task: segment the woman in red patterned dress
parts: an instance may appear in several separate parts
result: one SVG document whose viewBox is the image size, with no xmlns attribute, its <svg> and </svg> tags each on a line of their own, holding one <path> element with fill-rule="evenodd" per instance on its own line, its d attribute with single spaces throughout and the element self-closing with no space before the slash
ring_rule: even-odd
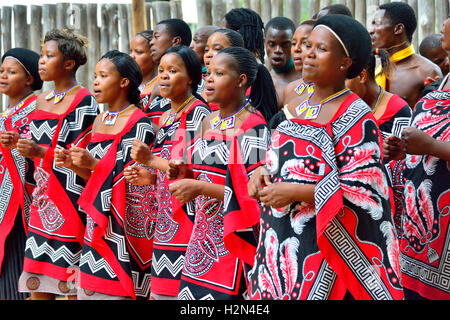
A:
<svg viewBox="0 0 450 320">
<path fill-rule="evenodd" d="M 307 42 L 303 65 L 303 76 L 305 81 L 314 83 L 314 92 L 303 92 L 304 102 L 290 110 L 296 117 L 281 123 L 272 135 L 271 143 L 268 149 L 265 167 L 256 170 L 249 183 L 249 194 L 261 201 L 260 236 L 254 264 L 249 277 L 249 294 L 252 299 L 338 299 L 402 299 L 403 293 L 399 276 L 398 245 L 393 226 L 387 178 L 382 166 L 381 139 L 376 122 L 367 104 L 345 87 L 345 79 L 356 77 L 367 64 L 371 48 L 370 36 L 365 28 L 354 19 L 343 15 L 327 15 L 317 21 Z"/>
<path fill-rule="evenodd" d="M 76 72 L 79 66 L 86 63 L 86 39 L 66 29 L 49 31 L 45 37 L 39 61 L 39 74 L 42 80 L 54 82 L 54 89 L 40 94 L 36 101 L 36 106 L 30 126 L 31 130 L 31 139 L 18 139 L 17 149 L 20 154 L 33 160 L 35 165 L 34 178 L 37 183 L 32 195 L 32 202 L 25 250 L 24 269 L 19 281 L 19 292 L 31 292 L 32 299 L 53 299 L 58 295 L 68 295 L 74 298 L 77 288 L 77 273 L 85 226 L 85 214 L 78 206 L 77 202 L 86 182 L 81 177 L 66 169 L 54 166 L 54 149 L 59 148 L 67 148 L 73 145 L 83 147 L 90 142 L 92 125 L 99 111 L 98 104 L 90 92 L 76 81 Z"/>
<path fill-rule="evenodd" d="M 0 300 L 18 300 L 23 299 L 28 295 L 18 292 L 17 287 L 18 279 L 22 271 L 27 226 L 28 224 L 32 190 L 34 186 L 32 177 L 34 166 L 31 160 L 23 157 L 16 151 L 16 144 L 18 139 L 27 137 L 30 133 L 31 114 L 35 109 L 37 95 L 35 91 L 41 89 L 43 83 L 38 74 L 38 64 L 39 56 L 36 52 L 22 48 L 14 48 L 9 50 L 3 55 L 0 70 L 0 92 L 9 97 L 9 105 L 0 118 L 0 141 L 1 145 L 0 162 L 1 169 L 0 178 L 1 183 L 0 202 L 3 204 L 0 209 Z"/>
<path fill-rule="evenodd" d="M 405 288 L 405 299 L 410 300 L 450 300 L 450 288 L 447 280 L 448 276 L 450 244 L 449 212 L 450 204 L 450 83 L 448 74 L 443 80 L 438 90 L 430 92 L 417 103 L 414 109 L 410 127 L 404 129 L 400 138 L 391 136 L 384 140 L 384 152 L 387 158 L 395 160 L 403 159 L 405 210 L 401 220 L 400 247 L 403 284 Z M 450 53 L 450 18 L 446 19 L 443 29 L 442 46 L 446 51 Z"/>
</svg>

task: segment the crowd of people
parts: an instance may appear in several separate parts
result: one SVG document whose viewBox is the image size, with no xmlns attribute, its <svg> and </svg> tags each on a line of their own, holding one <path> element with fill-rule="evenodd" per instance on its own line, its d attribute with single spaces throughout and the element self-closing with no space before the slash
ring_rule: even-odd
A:
<svg viewBox="0 0 450 320">
<path fill-rule="evenodd" d="M 10 48 L 2 57 L 0 71 L 0 92 L 10 100 L 0 119 L 1 179 L 0 204 L 0 300 L 52 300 L 61 296 L 81 300 L 269 300 L 273 299 L 312 300 L 450 300 L 449 272 L 450 268 L 450 84 L 449 78 L 450 17 L 444 22 L 441 34 L 425 37 L 417 54 L 411 42 L 418 23 L 414 11 L 405 1 L 380 4 L 368 28 L 357 21 L 345 5 L 330 5 L 299 25 L 284 17 L 276 17 L 265 23 L 252 9 L 236 8 L 225 14 L 220 26 L 202 26 L 192 35 L 189 25 L 181 19 L 162 20 L 151 30 L 140 31 L 130 40 L 130 53 L 113 50 L 104 53 L 95 66 L 93 88 L 85 88 L 77 81 L 76 70 L 87 62 L 87 39 L 68 29 L 51 30 L 45 35 L 40 54 L 26 48 Z M 42 92 L 43 81 L 53 83 L 52 89 Z"/>
</svg>

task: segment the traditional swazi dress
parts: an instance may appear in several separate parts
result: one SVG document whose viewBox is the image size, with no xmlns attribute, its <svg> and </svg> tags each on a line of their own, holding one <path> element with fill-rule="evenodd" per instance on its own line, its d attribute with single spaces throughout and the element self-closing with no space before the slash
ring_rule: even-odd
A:
<svg viewBox="0 0 450 320">
<path fill-rule="evenodd" d="M 151 186 L 134 186 L 127 181 L 123 174 L 125 168 L 136 163 L 130 156 L 130 152 L 133 140 L 137 139 L 147 144 L 151 144 L 155 138 L 151 120 L 138 108 L 130 117 L 124 128 L 116 134 L 95 133 L 87 148 L 91 155 L 100 160 L 92 174 L 79 201 L 80 206 L 87 212 L 87 223 L 82 254 L 80 261 L 80 287 L 81 299 L 98 299 L 103 295 L 120 297 L 148 299 L 150 290 L 151 271 L 154 219 L 149 213 L 148 205 L 154 192 L 147 193 Z"/>
<path fill-rule="evenodd" d="M 315 184 L 315 203 L 295 202 L 284 208 L 261 207 L 260 238 L 253 269 L 251 270 L 249 294 L 252 299 L 293 299 L 310 300 L 355 298 L 360 299 L 403 299 L 403 291 L 400 283 L 399 250 L 393 224 L 386 173 L 381 162 L 381 141 L 377 125 L 369 107 L 355 95 L 351 94 L 344 101 L 331 121 L 324 125 L 306 120 L 294 119 L 282 122 L 273 133 L 267 154 L 266 165 L 273 183 Z"/>
<path fill-rule="evenodd" d="M 450 162 L 428 155 L 407 155 L 404 168 L 405 188 L 404 192 L 406 209 L 402 221 L 402 232 L 400 246 L 401 251 L 400 256 L 404 287 L 411 290 L 428 299 L 439 300 L 450 300 L 450 283 L 449 279 L 450 261 L 450 231 L 449 227 L 450 215 Z M 416 104 L 411 126 L 419 129 L 435 139 L 450 142 L 450 90 L 439 89 L 428 94 Z"/>
<path fill-rule="evenodd" d="M 380 133 L 383 139 L 387 138 L 389 136 L 394 136 L 401 137 L 401 134 L 404 128 L 408 127 L 411 120 L 412 110 L 405 100 L 398 95 L 394 94 L 389 100 L 384 113 L 376 120 L 380 130 Z M 404 203 L 404 197 L 403 193 L 404 189 L 403 168 L 404 164 L 404 160 L 392 161 L 383 160 L 388 174 L 390 185 L 392 188 L 394 202 L 392 208 L 393 209 L 394 223 L 398 237 L 401 232 L 401 217 L 403 216 L 405 208 Z"/>
<path fill-rule="evenodd" d="M 192 164 L 195 179 L 225 186 L 224 202 L 204 195 L 197 196 L 194 201 L 195 215 L 194 226 L 186 253 L 178 299 L 201 300 L 207 299 L 222 300 L 242 300 L 246 298 L 247 290 L 247 275 L 252 266 L 256 249 L 258 232 L 254 232 L 259 222 L 260 211 L 258 201 L 248 196 L 247 185 L 249 178 L 255 169 L 263 164 L 270 137 L 270 132 L 262 115 L 258 112 L 249 115 L 242 124 L 240 129 L 233 135 L 211 131 L 205 133 L 203 137 L 198 137 L 193 147 Z"/>
<path fill-rule="evenodd" d="M 36 187 L 33 192 L 27 239 L 25 249 L 24 272 L 21 276 L 19 283 L 19 290 L 23 292 L 47 292 L 57 294 L 71 294 L 76 293 L 76 281 L 78 265 L 82 247 L 85 224 L 85 214 L 79 207 L 77 202 L 85 186 L 85 181 L 69 169 L 55 166 L 53 161 L 55 148 L 60 147 L 68 150 L 73 145 L 84 147 L 88 144 L 91 138 L 92 125 L 99 112 L 98 103 L 86 88 L 78 91 L 68 109 L 64 114 L 57 114 L 42 110 L 35 110 L 30 126 L 32 138 L 38 145 L 48 147 L 44 159 L 36 158 L 34 176 Z"/>
<path fill-rule="evenodd" d="M 15 300 L 24 299 L 25 295 L 17 291 L 17 283 L 22 270 L 26 237 L 31 201 L 31 196 L 34 186 L 33 176 L 34 166 L 33 161 L 20 155 L 16 149 L 9 149 L 0 144 L 1 151 L 0 156 L 0 204 L 0 258 L 0 300 Z M 22 138 L 30 138 L 30 130 L 31 114 L 35 109 L 37 95 L 33 94 L 27 97 L 15 107 L 7 110 L 0 116 L 0 131 L 17 131 Z"/>
<path fill-rule="evenodd" d="M 160 117 L 167 111 L 171 109 L 171 103 L 170 99 L 162 97 L 162 96 L 158 94 L 151 100 L 150 101 L 151 95 L 147 95 L 145 100 L 144 98 L 143 100 L 143 104 L 144 108 L 143 109 L 144 111 L 147 115 L 153 122 L 155 124 L 159 126 Z"/>
<path fill-rule="evenodd" d="M 188 205 L 182 205 L 173 197 L 168 188 L 170 182 L 163 171 L 157 170 L 156 190 L 156 199 L 158 206 L 158 210 L 153 250 L 152 279 L 151 294 L 178 297 L 181 273 L 183 266 L 185 253 L 193 227 L 194 217 L 193 209 Z M 193 142 L 201 127 L 202 120 L 210 113 L 209 107 L 199 100 L 195 100 L 187 110 L 181 113 L 180 117 L 170 124 L 163 124 L 157 133 L 152 151 L 154 155 L 168 160 L 172 159 L 177 160 L 186 159 L 185 151 Z"/>
</svg>

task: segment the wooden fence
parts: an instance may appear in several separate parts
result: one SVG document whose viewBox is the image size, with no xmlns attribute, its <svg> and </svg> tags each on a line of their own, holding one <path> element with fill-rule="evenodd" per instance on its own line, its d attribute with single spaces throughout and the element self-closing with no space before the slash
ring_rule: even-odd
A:
<svg viewBox="0 0 450 320">
<path fill-rule="evenodd" d="M 112 49 L 128 52 L 130 39 L 137 30 L 133 22 L 137 8 L 132 6 L 140 2 L 130 0 L 129 4 L 64 3 L 35 5 L 17 5 L 1 7 L 1 15 L 0 32 L 1 36 L 0 49 L 2 54 L 7 50 L 13 47 L 27 47 L 39 52 L 43 37 L 47 31 L 56 28 L 69 27 L 86 36 L 89 42 L 88 51 L 88 63 L 80 68 L 77 78 L 86 88 L 91 88 L 94 67 L 101 54 Z M 185 0 L 154 1 L 145 3 L 141 0 L 141 8 L 145 8 L 145 12 L 139 16 L 145 17 L 145 24 L 137 24 L 151 29 L 157 21 L 168 18 L 181 18 L 191 21 L 190 17 L 183 16 L 182 1 L 197 6 L 197 23 L 191 23 L 193 32 L 200 26 L 213 24 L 219 25 L 226 12 L 237 7 L 246 7 L 251 8 L 260 14 L 264 22 L 275 16 L 287 16 L 297 23 L 313 16 L 320 8 L 333 3 L 341 3 L 348 6 L 356 19 L 368 26 L 375 10 L 379 4 L 390 2 L 390 0 L 256 0 Z M 448 16 L 449 12 L 450 0 L 405 0 L 415 9 L 418 19 L 418 29 L 415 34 L 413 42 L 416 48 L 425 35 L 440 32 L 443 22 Z M 4 104 L 4 99 L 0 99 L 0 110 Z M 49 86 L 45 84 L 44 91 Z"/>
</svg>

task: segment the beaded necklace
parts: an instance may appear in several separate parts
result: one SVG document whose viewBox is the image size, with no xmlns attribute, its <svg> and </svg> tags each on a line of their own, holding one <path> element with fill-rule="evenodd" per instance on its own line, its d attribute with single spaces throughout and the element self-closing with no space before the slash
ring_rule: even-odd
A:
<svg viewBox="0 0 450 320">
<path fill-rule="evenodd" d="M 377 109 L 378 109 L 379 106 L 383 96 L 384 96 L 385 91 L 383 87 L 380 84 L 379 87 L 379 92 L 375 106 L 373 110 L 372 111 L 373 114 L 375 114 Z"/>
<path fill-rule="evenodd" d="M 157 76 L 155 76 L 155 77 L 146 83 L 145 84 L 141 84 L 138 88 L 140 92 L 143 92 L 146 87 L 152 83 L 157 79 Z"/>
<path fill-rule="evenodd" d="M 296 108 L 297 115 L 299 116 L 305 112 L 306 110 L 306 114 L 305 119 L 312 120 L 317 118 L 320 112 L 322 105 L 338 98 L 346 93 L 350 91 L 350 89 L 346 88 L 342 90 L 331 95 L 320 102 L 319 104 L 313 105 L 310 104 L 310 101 L 314 93 L 314 92 L 310 93 L 307 99 L 300 104 Z"/>
<path fill-rule="evenodd" d="M 8 106 L 4 112 L 2 113 L 2 117 L 5 118 L 14 113 L 21 108 L 28 99 L 36 95 L 36 94 L 37 93 L 33 92 L 27 96 L 19 102 L 19 103 L 12 107 Z"/>
<path fill-rule="evenodd" d="M 50 99 L 54 98 L 54 104 L 56 104 L 63 100 L 66 94 L 72 90 L 76 88 L 81 86 L 81 84 L 78 84 L 70 88 L 65 91 L 58 93 L 57 94 L 54 88 L 45 98 L 47 100 L 52 100 Z"/>
<path fill-rule="evenodd" d="M 220 124 L 220 129 L 223 130 L 234 128 L 236 120 L 236 116 L 237 116 L 249 105 L 250 101 L 248 99 L 247 102 L 235 113 L 231 115 L 224 118 L 220 115 L 220 111 L 219 113 L 216 117 L 211 120 L 210 122 L 212 129 L 216 129 Z"/>
<path fill-rule="evenodd" d="M 180 111 L 195 98 L 192 94 L 187 100 L 183 102 L 180 106 L 174 113 L 170 112 L 164 119 L 162 123 L 163 126 L 167 125 L 171 125 L 175 121 L 176 117 L 179 112 Z"/>
<path fill-rule="evenodd" d="M 116 122 L 117 119 L 119 115 L 127 110 L 133 106 L 135 105 L 133 104 L 131 104 L 129 105 L 123 109 L 117 112 L 106 111 L 103 115 L 102 120 L 105 124 L 107 126 L 113 126 Z"/>
<path fill-rule="evenodd" d="M 294 89 L 296 93 L 300 96 L 304 91 L 306 88 L 309 94 L 310 93 L 314 92 L 313 85 L 311 84 L 306 83 L 303 79 L 300 84 Z"/>
</svg>

